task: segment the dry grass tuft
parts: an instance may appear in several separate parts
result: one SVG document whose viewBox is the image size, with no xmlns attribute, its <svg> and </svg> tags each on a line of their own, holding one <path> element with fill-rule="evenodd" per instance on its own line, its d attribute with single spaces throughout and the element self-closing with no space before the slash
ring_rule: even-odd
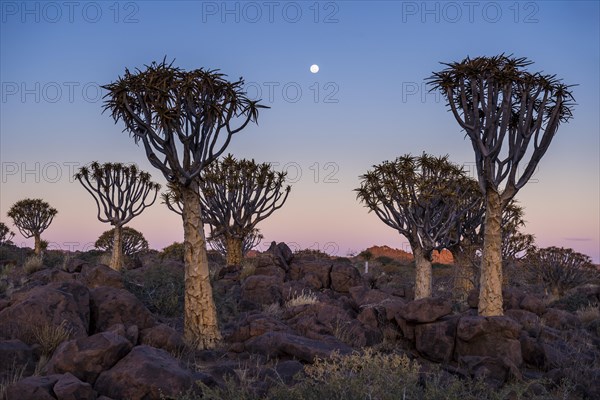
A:
<svg viewBox="0 0 600 400">
<path fill-rule="evenodd" d="M 600 319 L 600 303 L 591 303 L 586 306 L 580 309 L 576 312 L 581 322 L 585 325 L 587 325 L 596 320 Z"/>
<path fill-rule="evenodd" d="M 23 265 L 23 269 L 27 274 L 31 274 L 40 270 L 43 268 L 43 256 L 38 256 L 34 255 L 29 257 L 25 260 L 25 261 Z"/>
<path fill-rule="evenodd" d="M 310 291 L 304 290 L 299 294 L 296 293 L 292 296 L 286 301 L 285 306 L 289 308 L 297 306 L 304 305 L 316 304 L 318 301 L 316 294 Z"/>
<path fill-rule="evenodd" d="M 42 324 L 34 326 L 31 333 L 35 342 L 41 346 L 42 354 L 48 357 L 52 355 L 56 348 L 63 342 L 70 339 L 72 333 L 71 329 L 66 327 L 66 321 L 63 321 L 60 325 Z"/>
</svg>

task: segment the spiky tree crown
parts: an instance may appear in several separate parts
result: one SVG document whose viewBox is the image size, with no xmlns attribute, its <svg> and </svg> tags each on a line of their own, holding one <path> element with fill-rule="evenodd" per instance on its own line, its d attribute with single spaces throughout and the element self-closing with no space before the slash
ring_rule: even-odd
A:
<svg viewBox="0 0 600 400">
<path fill-rule="evenodd" d="M 26 239 L 40 234 L 47 229 L 58 212 L 46 202 L 40 199 L 25 199 L 17 202 L 11 207 L 7 214 L 11 218 L 12 218 L 19 231 Z"/>
<path fill-rule="evenodd" d="M 146 208 L 152 205 L 156 199 L 161 186 L 157 183 L 151 181 L 151 177 L 149 173 L 140 170 L 134 165 L 127 165 L 120 163 L 109 163 L 101 164 L 94 162 L 87 166 L 81 167 L 75 177 L 93 197 L 97 205 L 98 212 L 97 216 L 100 221 L 114 225 L 122 226 L 138 215 Z M 147 198 L 152 199 L 146 203 Z"/>
<path fill-rule="evenodd" d="M 233 134 L 243 129 L 248 123 L 257 121 L 259 109 L 268 107 L 258 104 L 260 100 L 252 101 L 246 95 L 243 78 L 233 82 L 228 81 L 225 75 L 216 70 L 197 69 L 186 71 L 167 63 L 166 59 L 159 63 L 154 62 L 145 66 L 145 70 L 137 69 L 131 73 L 127 68 L 124 75 L 115 82 L 102 87 L 108 91 L 104 105 L 104 111 L 110 111 L 115 122 L 122 120 L 127 131 L 138 141 L 142 140 L 149 160 L 153 166 L 161 170 L 168 181 L 187 186 L 209 164 L 223 153 Z M 223 132 L 226 137 L 219 140 L 219 135 Z"/>
<path fill-rule="evenodd" d="M 122 244 L 123 254 L 129 256 L 133 255 L 149 248 L 147 241 L 142 233 L 130 227 L 123 227 L 122 236 Z M 98 249 L 106 251 L 112 251 L 114 238 L 114 228 L 102 233 L 95 243 L 94 246 Z"/>
</svg>

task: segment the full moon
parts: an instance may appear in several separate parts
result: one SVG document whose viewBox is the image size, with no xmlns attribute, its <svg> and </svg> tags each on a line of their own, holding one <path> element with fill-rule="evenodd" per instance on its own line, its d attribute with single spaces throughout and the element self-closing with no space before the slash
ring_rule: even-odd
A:
<svg viewBox="0 0 600 400">
<path fill-rule="evenodd" d="M 310 66 L 310 71 L 314 74 L 316 74 L 319 70 L 319 66 L 316 64 L 314 64 Z"/>
</svg>

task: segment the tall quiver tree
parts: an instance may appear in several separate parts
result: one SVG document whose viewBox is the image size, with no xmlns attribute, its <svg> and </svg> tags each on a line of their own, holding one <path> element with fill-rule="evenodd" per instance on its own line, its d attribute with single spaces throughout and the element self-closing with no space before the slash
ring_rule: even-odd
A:
<svg viewBox="0 0 600 400">
<path fill-rule="evenodd" d="M 110 111 L 116 123 L 121 120 L 136 143 L 141 141 L 151 164 L 162 172 L 168 182 L 177 186 L 182 198 L 185 258 L 185 300 L 184 333 L 186 339 L 200 348 L 212 348 L 221 339 L 210 282 L 206 245 L 201 214 L 201 208 L 197 178 L 204 169 L 224 152 L 234 134 L 241 131 L 251 122 L 257 122 L 259 108 L 265 108 L 245 95 L 243 78 L 230 83 L 219 71 L 198 69 L 187 72 L 163 61 L 154 63 L 132 73 L 128 70 L 116 81 L 102 87 L 108 91 L 104 109 Z"/>
<path fill-rule="evenodd" d="M 40 199 L 25 199 L 17 202 L 10 208 L 7 214 L 13 221 L 18 230 L 25 238 L 29 238 L 33 237 L 35 242 L 34 248 L 35 254 L 39 256 L 42 251 L 41 233 L 49 227 L 57 213 L 57 210 L 53 208 L 46 202 Z"/>
<path fill-rule="evenodd" d="M 432 255 L 434 250 L 441 250 L 452 245 L 456 237 L 454 233 L 456 222 L 472 205 L 462 201 L 467 187 L 464 182 L 466 178 L 461 168 L 449 162 L 447 157 L 435 157 L 425 154 L 418 156 L 405 155 L 392 162 L 386 161 L 361 176 L 361 186 L 357 190 L 357 197 L 387 225 L 395 229 L 408 240 L 413 252 L 416 268 L 415 299 L 432 296 Z"/>
<path fill-rule="evenodd" d="M 95 162 L 87 166 L 80 168 L 75 177 L 92 196 L 96 203 L 98 211 L 97 218 L 102 222 L 111 224 L 114 229 L 110 267 L 115 270 L 121 270 L 123 263 L 123 226 L 142 213 L 145 209 L 153 204 L 157 197 L 160 185 L 151 181 L 151 177 L 149 173 L 141 171 L 134 165 L 126 165 L 119 163 L 110 163 L 100 164 Z"/>
<path fill-rule="evenodd" d="M 439 89 L 446 98 L 451 112 L 472 143 L 480 188 L 486 199 L 486 213 L 483 251 L 480 277 L 479 314 L 485 316 L 503 315 L 502 283 L 501 222 L 502 211 L 521 188 L 527 183 L 550 144 L 561 122 L 567 122 L 572 116 L 573 97 L 569 87 L 554 76 L 528 72 L 524 69 L 532 63 L 526 59 L 501 55 L 493 57 L 467 58 L 460 62 L 445 64 L 447 68 L 432 75 L 430 82 L 434 89 Z"/>
</svg>

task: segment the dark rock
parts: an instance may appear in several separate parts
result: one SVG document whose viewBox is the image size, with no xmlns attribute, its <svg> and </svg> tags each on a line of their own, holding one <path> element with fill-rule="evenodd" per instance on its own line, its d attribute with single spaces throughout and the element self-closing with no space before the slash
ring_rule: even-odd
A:
<svg viewBox="0 0 600 400">
<path fill-rule="evenodd" d="M 322 358 L 329 357 L 333 351 L 338 351 L 342 354 L 350 354 L 351 348 L 344 344 L 332 338 L 328 341 L 315 340 L 285 332 L 268 332 L 246 342 L 246 347 L 249 351 L 258 353 L 273 357 L 281 357 L 286 356 L 312 363 L 316 357 Z"/>
<path fill-rule="evenodd" d="M 28 377 L 8 386 L 6 392 L 6 399 L 25 400 L 56 400 L 53 394 L 53 387 L 61 376 L 59 375 L 49 375 L 47 376 L 34 376 Z"/>
<path fill-rule="evenodd" d="M 553 328 L 561 330 L 575 329 L 579 329 L 581 326 L 581 322 L 578 317 L 566 311 L 553 308 L 549 308 L 543 316 L 543 319 L 546 325 Z"/>
<path fill-rule="evenodd" d="M 379 326 L 379 322 L 377 310 L 374 308 L 369 307 L 361 310 L 357 318 L 361 323 L 373 329 L 377 329 Z"/>
<path fill-rule="evenodd" d="M 156 323 L 155 319 L 148 309 L 132 294 L 126 290 L 107 286 L 101 286 L 90 290 L 90 297 L 91 321 L 90 326 L 92 332 L 101 332 L 106 330 L 116 324 L 123 323 L 127 329 L 132 325 L 137 325 L 138 328 L 145 329 L 154 326 Z"/>
<path fill-rule="evenodd" d="M 537 337 L 541 329 L 541 321 L 539 317 L 535 314 L 531 312 L 524 310 L 520 310 L 512 309 L 505 312 L 505 316 L 509 317 L 520 324 L 524 330 L 525 330 L 532 336 Z"/>
<path fill-rule="evenodd" d="M 332 267 L 331 262 L 324 260 L 314 260 L 304 261 L 292 263 L 289 271 L 290 279 L 298 281 L 303 280 L 311 287 L 316 290 L 324 288 L 329 288 L 331 284 L 330 278 L 330 274 Z"/>
<path fill-rule="evenodd" d="M 521 347 L 521 351 L 524 363 L 530 366 L 537 368 L 544 368 L 547 363 L 545 351 L 543 345 L 536 339 L 530 336 L 526 332 L 522 332 L 520 339 Z"/>
<path fill-rule="evenodd" d="M 360 273 L 354 266 L 346 264 L 336 264 L 332 266 L 330 274 L 331 287 L 334 291 L 344 293 L 348 293 L 351 288 L 362 284 L 362 279 Z"/>
<path fill-rule="evenodd" d="M 431 323 L 425 324 L 420 324 L 415 327 L 416 349 L 425 357 L 433 361 L 446 363 L 452 360 L 455 343 L 456 330 L 459 317 L 449 317 L 449 318 Z"/>
<path fill-rule="evenodd" d="M 520 308 L 524 310 L 529 311 L 536 314 L 540 316 L 546 312 L 546 307 L 543 301 L 537 297 L 532 295 L 528 294 L 523 297 L 520 303 Z"/>
<path fill-rule="evenodd" d="M 260 275 L 252 275 L 245 279 L 241 287 L 241 300 L 258 304 L 262 304 L 266 305 L 274 303 L 281 303 L 283 299 L 282 290 L 280 285 L 280 281 L 277 277 Z"/>
<path fill-rule="evenodd" d="M 503 288 L 502 292 L 503 298 L 503 309 L 506 310 L 515 309 L 519 309 L 522 301 L 525 297 L 526 293 L 518 289 L 514 288 Z"/>
<path fill-rule="evenodd" d="M 51 283 L 45 286 L 36 287 L 28 291 L 13 294 L 12 305 L 0 311 L 0 336 L 19 339 L 30 344 L 33 339 L 32 332 L 37 328 L 48 326 L 62 326 L 66 329 L 70 330 L 72 337 L 83 337 L 87 335 L 90 318 L 89 305 L 89 292 L 87 288 L 79 283 L 73 281 Z"/>
<path fill-rule="evenodd" d="M 181 334 L 169 326 L 164 324 L 159 324 L 153 327 L 140 331 L 140 344 L 148 345 L 156 348 L 160 348 L 170 352 L 175 352 L 183 349 L 185 345 L 182 334 Z"/>
<path fill-rule="evenodd" d="M 15 371 L 24 370 L 23 375 L 28 376 L 34 372 L 35 366 L 35 362 L 32 349 L 28 345 L 17 339 L 0 342 L 0 382 L 7 378 L 12 373 Z"/>
<path fill-rule="evenodd" d="M 269 253 L 273 256 L 273 260 L 276 265 L 280 267 L 286 271 L 288 271 L 291 263 L 294 257 L 292 250 L 288 247 L 285 243 L 281 242 L 277 244 L 273 241 L 267 251 Z"/>
<path fill-rule="evenodd" d="M 296 375 L 302 371 L 304 367 L 303 364 L 298 361 L 294 360 L 286 360 L 278 363 L 273 369 L 276 374 L 276 382 L 281 381 L 285 384 L 290 385 L 295 383 L 295 379 Z"/>
<path fill-rule="evenodd" d="M 84 264 L 81 269 L 80 278 L 89 288 L 96 288 L 102 286 L 109 286 L 122 289 L 124 286 L 122 276 L 119 272 L 114 270 L 107 266 L 102 264 L 94 265 Z"/>
<path fill-rule="evenodd" d="M 459 359 L 463 356 L 485 356 L 496 357 L 509 360 L 513 364 L 518 367 L 522 364 L 522 360 L 521 345 L 519 340 L 521 329 L 520 324 L 508 317 L 501 316 L 493 317 L 471 316 L 464 316 L 458 321 L 455 358 Z"/>
<path fill-rule="evenodd" d="M 267 332 L 290 331 L 290 329 L 287 325 L 275 318 L 262 314 L 249 314 L 238 322 L 233 330 L 226 338 L 226 342 L 244 342 L 250 339 L 261 335 Z"/>
<path fill-rule="evenodd" d="M 131 325 L 126 328 L 124 324 L 118 323 L 109 328 L 104 332 L 111 332 L 116 334 L 125 338 L 134 346 L 138 344 L 139 334 L 139 328 L 135 325 Z"/>
<path fill-rule="evenodd" d="M 177 396 L 192 388 L 194 380 L 192 372 L 183 368 L 170 354 L 163 350 L 142 345 L 135 347 L 132 351 L 109 370 L 100 374 L 94 387 L 100 394 L 117 399 L 144 400 L 158 400 L 165 397 Z"/>
<path fill-rule="evenodd" d="M 89 264 L 88 262 L 80 259 L 74 258 L 69 258 L 64 264 L 64 268 L 63 266 L 64 271 L 68 272 L 69 273 L 81 272 L 83 266 Z"/>
<path fill-rule="evenodd" d="M 429 298 L 431 297 L 408 302 L 402 307 L 399 308 L 398 315 L 403 319 L 409 322 L 426 323 L 432 322 L 452 313 L 452 306 L 450 302 L 442 298 Z"/>
<path fill-rule="evenodd" d="M 114 365 L 130 351 L 132 347 L 131 343 L 123 337 L 110 332 L 103 332 L 87 337 L 62 343 L 55 351 L 46 368 L 49 373 L 70 373 L 81 380 L 93 384 L 101 372 L 110 368 Z"/>
<path fill-rule="evenodd" d="M 58 400 L 95 400 L 97 396 L 91 385 L 88 383 L 83 382 L 68 372 L 60 377 L 53 387 L 53 390 Z"/>
<path fill-rule="evenodd" d="M 45 268 L 41 270 L 36 272 L 29 276 L 28 281 L 25 287 L 33 288 L 33 287 L 46 285 L 50 283 L 63 282 L 71 282 L 75 280 L 75 276 L 71 274 L 61 270 L 53 268 Z"/>
<path fill-rule="evenodd" d="M 481 356 L 460 356 L 459 363 L 464 366 L 465 366 L 473 378 L 483 380 L 489 385 L 493 387 L 499 388 L 511 378 L 521 380 L 521 374 L 518 368 L 508 359 L 499 357 Z"/>
</svg>

